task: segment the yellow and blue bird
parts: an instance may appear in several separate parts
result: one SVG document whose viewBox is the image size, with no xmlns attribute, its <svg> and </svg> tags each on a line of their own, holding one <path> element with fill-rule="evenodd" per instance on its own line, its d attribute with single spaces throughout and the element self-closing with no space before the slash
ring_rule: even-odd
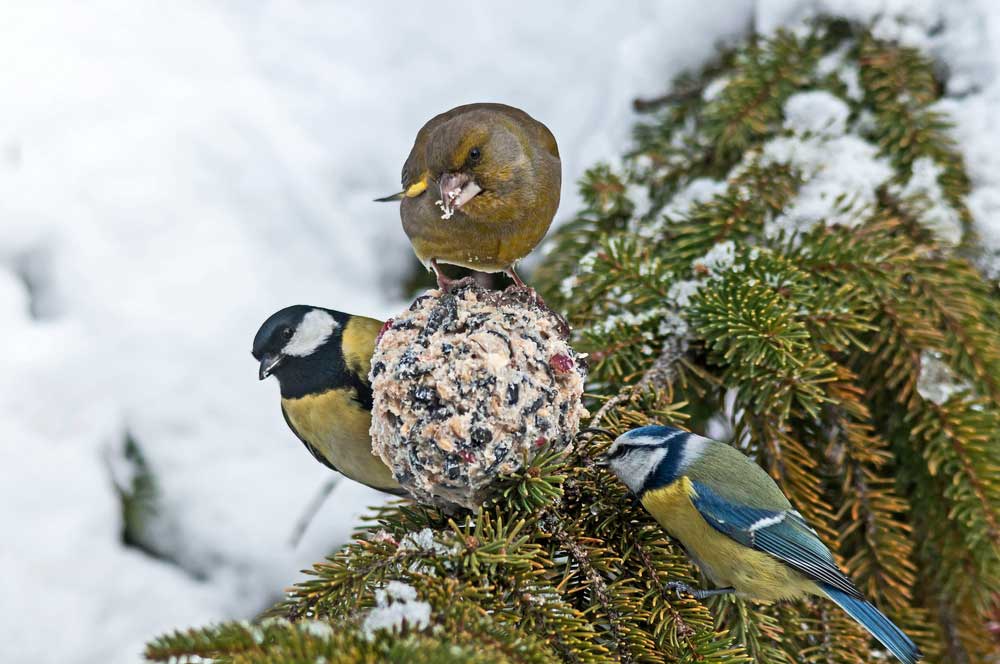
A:
<svg viewBox="0 0 1000 664">
<path fill-rule="evenodd" d="M 732 593 L 757 601 L 775 601 L 811 595 L 827 596 L 858 622 L 903 663 L 912 664 L 922 658 L 915 643 L 871 603 L 867 602 L 850 579 L 839 569 L 831 553 L 765 470 L 732 446 L 668 426 L 645 426 L 618 436 L 600 462 L 621 479 L 651 515 L 683 546 L 688 554 L 718 588 L 713 590 L 694 590 L 681 583 L 671 583 L 672 588 L 689 592 L 697 598 Z"/>
<path fill-rule="evenodd" d="M 368 376 L 376 341 L 384 323 L 377 320 L 314 306 L 294 305 L 274 313 L 262 324 L 253 341 L 252 354 L 259 363 L 259 378 L 263 380 L 273 374 L 280 384 L 281 410 L 287 425 L 319 462 L 351 479 L 387 493 L 405 494 L 388 467 L 372 453 L 370 431 L 373 395 Z"/>
</svg>

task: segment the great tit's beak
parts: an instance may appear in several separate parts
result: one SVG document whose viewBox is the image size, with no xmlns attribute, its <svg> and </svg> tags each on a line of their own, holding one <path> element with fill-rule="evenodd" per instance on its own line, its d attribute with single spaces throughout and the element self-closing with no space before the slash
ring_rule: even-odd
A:
<svg viewBox="0 0 1000 664">
<path fill-rule="evenodd" d="M 259 379 L 263 380 L 270 376 L 274 370 L 278 367 L 285 358 L 283 355 L 266 353 L 263 356 L 260 361 L 259 374 Z"/>
<path fill-rule="evenodd" d="M 444 213 L 442 218 L 449 218 L 459 208 L 480 193 L 483 189 L 466 173 L 443 173 L 438 180 L 438 185 L 441 198 L 437 203 Z"/>
</svg>

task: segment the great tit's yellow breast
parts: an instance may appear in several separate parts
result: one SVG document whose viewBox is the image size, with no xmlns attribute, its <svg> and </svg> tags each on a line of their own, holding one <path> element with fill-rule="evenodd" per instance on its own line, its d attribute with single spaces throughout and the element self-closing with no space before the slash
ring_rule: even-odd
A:
<svg viewBox="0 0 1000 664">
<path fill-rule="evenodd" d="M 387 466 L 372 453 L 370 434 L 371 414 L 356 401 L 353 388 L 335 388 L 319 394 L 292 399 L 282 399 L 282 404 L 290 423 L 300 437 L 307 441 L 343 474 L 352 479 L 379 489 L 399 489 Z"/>
<path fill-rule="evenodd" d="M 641 503 L 673 537 L 680 541 L 689 554 L 713 583 L 720 587 L 733 587 L 740 594 L 753 599 L 766 602 L 799 597 L 805 594 L 818 594 L 817 585 L 772 556 L 744 546 L 711 527 L 701 515 L 691 500 L 695 490 L 689 478 L 682 477 L 667 486 L 645 491 Z"/>
</svg>

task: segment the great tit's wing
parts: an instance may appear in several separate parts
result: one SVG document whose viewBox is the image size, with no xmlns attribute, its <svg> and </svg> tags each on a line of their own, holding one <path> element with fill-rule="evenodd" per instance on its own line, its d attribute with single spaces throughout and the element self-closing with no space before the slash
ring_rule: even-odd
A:
<svg viewBox="0 0 1000 664">
<path fill-rule="evenodd" d="M 715 529 L 743 545 L 768 554 L 777 558 L 813 580 L 827 584 L 857 599 L 864 599 L 851 580 L 841 572 L 829 550 L 796 510 L 772 510 L 740 505 L 723 498 L 703 483 L 691 482 L 697 495 L 692 496 L 692 502 L 705 520 Z"/>
<path fill-rule="evenodd" d="M 304 445 L 316 460 L 336 472 L 340 473 L 339 469 L 337 468 L 298 432 L 291 421 L 283 405 L 282 404 L 281 410 L 284 418 L 289 428 Z"/>
</svg>

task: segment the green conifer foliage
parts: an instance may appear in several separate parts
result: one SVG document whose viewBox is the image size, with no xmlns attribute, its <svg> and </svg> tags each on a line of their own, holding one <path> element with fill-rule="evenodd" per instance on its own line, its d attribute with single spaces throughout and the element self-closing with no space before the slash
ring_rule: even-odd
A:
<svg viewBox="0 0 1000 664">
<path fill-rule="evenodd" d="M 999 645 L 986 626 L 1000 599 L 1000 293 L 971 263 L 977 250 L 964 200 L 968 185 L 961 159 L 934 104 L 941 91 L 930 64 L 920 53 L 876 40 L 862 28 L 828 20 L 809 32 L 756 38 L 657 99 L 636 103 L 644 117 L 621 169 L 597 165 L 582 179 L 583 209 L 555 233 L 535 282 L 574 326 L 577 347 L 591 353 L 591 424 L 619 431 L 651 422 L 678 423 L 699 432 L 730 428 L 731 439 L 762 464 L 813 524 L 861 589 L 917 640 L 931 662 L 995 663 Z M 875 643 L 831 603 L 820 600 L 765 606 L 730 597 L 699 602 L 663 589 L 668 580 L 700 583 L 697 570 L 617 481 L 592 463 L 607 441 L 582 437 L 570 457 L 542 453 L 477 515 L 450 515 L 404 502 L 375 510 L 370 523 L 256 624 L 227 624 L 162 636 L 148 645 L 147 656 L 155 661 L 298 662 L 868 662 Z M 391 586 L 410 599 L 386 600 Z"/>
</svg>

